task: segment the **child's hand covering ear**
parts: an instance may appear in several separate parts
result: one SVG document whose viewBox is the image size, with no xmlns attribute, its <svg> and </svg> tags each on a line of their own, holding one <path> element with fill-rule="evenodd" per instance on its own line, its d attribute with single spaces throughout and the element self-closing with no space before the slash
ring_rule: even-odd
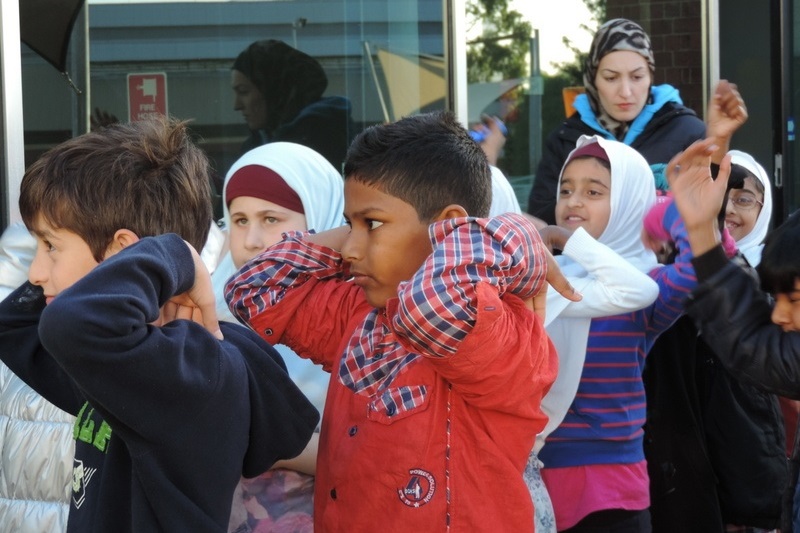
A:
<svg viewBox="0 0 800 533">
<path fill-rule="evenodd" d="M 194 263 L 195 279 L 193 284 L 189 291 L 175 296 L 169 300 L 162 310 L 161 324 L 164 324 L 175 319 L 183 319 L 192 320 L 201 324 L 219 340 L 223 339 L 216 311 L 215 298 L 210 275 L 205 265 L 197 252 L 190 244 L 186 243 L 191 252 Z"/>
</svg>

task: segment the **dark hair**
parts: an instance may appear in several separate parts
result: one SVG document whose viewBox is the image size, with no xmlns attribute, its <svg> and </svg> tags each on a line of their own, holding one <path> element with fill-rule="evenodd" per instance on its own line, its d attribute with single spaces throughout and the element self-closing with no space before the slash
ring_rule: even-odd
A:
<svg viewBox="0 0 800 533">
<path fill-rule="evenodd" d="M 795 282 L 800 279 L 800 212 L 795 212 L 781 225 L 768 234 L 762 254 L 761 261 L 757 267 L 759 277 L 762 290 L 771 294 L 788 293 L 795 291 Z"/>
<path fill-rule="evenodd" d="M 185 123 L 161 117 L 155 119 L 125 124 L 117 123 L 63 142 L 47 152 L 28 168 L 22 180 L 19 204 L 23 221 L 30 230 L 36 231 L 39 215 L 52 226 L 74 232 L 87 242 L 96 260 L 101 261 L 117 230 L 128 229 L 140 237 L 176 232 L 199 251 L 205 243 L 212 219 L 212 211 L 209 162 L 203 151 L 191 142 Z"/>
<path fill-rule="evenodd" d="M 743 175 L 741 179 L 742 183 L 741 187 L 743 188 L 744 184 L 744 179 L 751 178 L 755 189 L 758 193 L 763 195 L 765 192 L 765 188 L 763 183 L 750 171 L 745 167 L 741 167 Z M 740 167 L 740 165 L 732 164 L 732 175 L 735 167 Z M 730 178 L 729 181 L 730 184 Z"/>
<path fill-rule="evenodd" d="M 488 217 L 491 200 L 491 175 L 486 155 L 451 112 L 435 112 L 405 118 L 393 123 L 372 126 L 359 134 L 352 143 L 348 152 L 344 169 L 345 179 L 351 179 L 377 188 L 408 203 L 415 208 L 421 222 L 431 221 L 446 205 L 457 204 L 464 208 L 470 216 Z"/>
<path fill-rule="evenodd" d="M 251 44 L 237 56 L 232 68 L 244 74 L 257 88 L 264 98 L 267 110 L 267 123 L 265 129 L 268 133 L 272 133 L 283 124 L 294 119 L 302 109 L 321 98 L 328 84 L 328 79 L 321 65 L 317 60 L 279 40 L 261 40 Z"/>
</svg>

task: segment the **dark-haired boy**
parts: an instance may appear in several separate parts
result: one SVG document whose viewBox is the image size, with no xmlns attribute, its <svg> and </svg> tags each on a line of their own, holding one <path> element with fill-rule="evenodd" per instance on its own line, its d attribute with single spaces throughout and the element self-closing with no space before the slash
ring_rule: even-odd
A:
<svg viewBox="0 0 800 533">
<path fill-rule="evenodd" d="M 522 474 L 535 438 L 546 422 L 539 403 L 556 376 L 557 356 L 530 301 L 545 285 L 547 251 L 533 226 L 523 216 L 508 214 L 486 220 L 491 197 L 489 168 L 484 154 L 450 113 L 432 113 L 366 129 L 352 143 L 345 166 L 345 215 L 348 226 L 318 234 L 291 234 L 245 266 L 228 287 L 227 295 L 232 311 L 271 342 L 283 342 L 332 372 L 321 436 L 315 488 L 315 527 L 317 531 L 533 531 L 533 507 Z"/>
<path fill-rule="evenodd" d="M 208 159 L 189 138 L 185 124 L 161 119 L 129 124 L 118 124 L 66 141 L 45 154 L 28 169 L 21 183 L 20 209 L 24 223 L 37 239 L 37 250 L 26 282 L 0 304 L 0 359 L 50 402 L 77 416 L 74 431 L 76 442 L 68 531 L 226 531 L 233 491 L 242 474 L 252 477 L 268 469 L 276 459 L 292 457 L 304 449 L 319 416 L 286 375 L 279 354 L 246 328 L 217 324 L 209 277 L 195 249 L 202 248 L 212 219 Z"/>
</svg>

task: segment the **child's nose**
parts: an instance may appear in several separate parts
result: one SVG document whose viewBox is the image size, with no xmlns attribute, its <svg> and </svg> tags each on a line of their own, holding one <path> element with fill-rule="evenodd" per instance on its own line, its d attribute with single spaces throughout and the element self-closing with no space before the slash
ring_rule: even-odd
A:
<svg viewBox="0 0 800 533">
<path fill-rule="evenodd" d="M 245 239 L 245 244 L 248 249 L 255 249 L 266 248 L 264 245 L 264 240 L 262 234 L 261 229 L 254 224 L 249 226 Z"/>
<path fill-rule="evenodd" d="M 582 204 L 582 194 L 578 192 L 575 192 L 568 197 L 568 205 L 573 206 L 583 205 Z"/>
<path fill-rule="evenodd" d="M 775 305 L 772 311 L 771 318 L 772 322 L 780 326 L 785 328 L 786 325 L 790 323 L 790 313 L 791 305 L 789 302 L 785 302 L 778 300 Z"/>
<path fill-rule="evenodd" d="M 361 238 L 356 231 L 351 230 L 342 246 L 341 252 L 343 260 L 350 262 L 356 261 L 362 258 L 363 254 L 363 245 Z"/>
<path fill-rule="evenodd" d="M 37 251 L 29 268 L 28 277 L 29 282 L 35 285 L 42 286 L 47 280 L 47 272 L 44 266 L 44 263 L 42 255 L 37 246 Z"/>
</svg>

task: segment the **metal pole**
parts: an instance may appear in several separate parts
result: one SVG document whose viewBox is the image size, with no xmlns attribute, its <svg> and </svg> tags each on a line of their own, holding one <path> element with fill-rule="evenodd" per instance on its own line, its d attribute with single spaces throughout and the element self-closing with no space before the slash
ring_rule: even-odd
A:
<svg viewBox="0 0 800 533">
<path fill-rule="evenodd" d="M 5 187 L 2 196 L 5 205 L 0 207 L 3 219 L 0 223 L 4 226 L 9 223 L 20 220 L 18 204 L 20 182 L 24 173 L 24 137 L 22 87 L 19 7 L 18 0 L 0 0 L 0 67 L 2 71 L 0 86 L 1 99 L 0 112 L 2 120 L 2 139 L 4 147 L 4 164 L 1 170 Z"/>
<path fill-rule="evenodd" d="M 469 121 L 468 112 L 468 91 L 466 54 L 467 50 L 466 27 L 466 11 L 464 2 L 457 0 L 443 0 L 444 25 L 445 58 L 447 69 L 446 78 L 447 84 L 446 107 L 454 112 L 462 124 L 466 127 Z"/>
<path fill-rule="evenodd" d="M 542 148 L 542 126 L 541 115 L 542 111 L 541 104 L 543 92 L 543 79 L 541 75 L 539 56 L 539 29 L 534 29 L 533 35 L 530 39 L 530 55 L 531 73 L 529 95 L 529 148 L 530 174 L 534 174 L 541 158 Z"/>
</svg>

